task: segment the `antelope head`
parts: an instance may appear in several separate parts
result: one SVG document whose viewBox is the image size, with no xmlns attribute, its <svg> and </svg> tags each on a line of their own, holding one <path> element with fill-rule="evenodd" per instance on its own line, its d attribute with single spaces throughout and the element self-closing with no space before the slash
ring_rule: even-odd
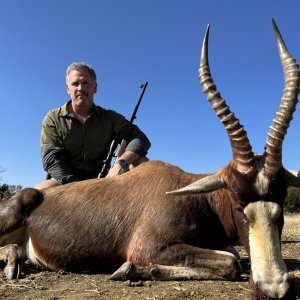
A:
<svg viewBox="0 0 300 300">
<path fill-rule="evenodd" d="M 213 81 L 210 71 L 208 59 L 208 47 L 209 25 L 203 42 L 199 74 L 200 83 L 208 99 L 220 120 L 223 123 L 230 140 L 232 151 L 232 160 L 228 165 L 221 169 L 215 174 L 206 177 L 178 190 L 168 193 L 175 194 L 196 194 L 210 192 L 223 188 L 231 192 L 233 201 L 243 212 L 242 217 L 248 229 L 239 235 L 251 259 L 251 272 L 250 285 L 256 297 L 263 299 L 283 299 L 290 296 L 290 281 L 286 266 L 281 255 L 280 244 L 281 233 L 283 225 L 283 206 L 288 186 L 300 187 L 300 177 L 298 171 L 287 171 L 282 164 L 282 145 L 298 101 L 299 86 L 300 78 L 299 67 L 289 52 L 273 19 L 272 21 L 279 53 L 283 68 L 285 81 L 283 94 L 278 111 L 270 127 L 263 155 L 255 155 L 250 144 L 246 131 L 219 93 Z"/>
</svg>

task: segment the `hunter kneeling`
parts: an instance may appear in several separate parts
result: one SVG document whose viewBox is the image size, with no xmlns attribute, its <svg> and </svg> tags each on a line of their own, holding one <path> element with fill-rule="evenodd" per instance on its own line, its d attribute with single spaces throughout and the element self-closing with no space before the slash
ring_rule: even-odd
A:
<svg viewBox="0 0 300 300">
<path fill-rule="evenodd" d="M 92 66 L 85 63 L 75 62 L 68 67 L 66 73 L 66 87 L 71 99 L 61 107 L 48 112 L 43 121 L 41 136 L 41 154 L 44 168 L 47 173 L 47 179 L 34 187 L 41 189 L 72 182 L 95 178 L 101 173 L 101 177 L 113 177 L 124 173 L 144 162 L 149 160 L 146 155 L 151 145 L 147 137 L 136 125 L 132 125 L 125 117 L 114 111 L 105 109 L 94 104 L 94 95 L 97 91 L 97 80 L 95 71 Z M 100 163 L 105 161 L 111 145 L 114 140 L 118 142 L 127 138 L 128 145 L 123 151 L 118 153 L 118 158 L 112 168 L 103 171 L 103 165 Z M 130 134 L 127 133 L 130 126 Z"/>
</svg>

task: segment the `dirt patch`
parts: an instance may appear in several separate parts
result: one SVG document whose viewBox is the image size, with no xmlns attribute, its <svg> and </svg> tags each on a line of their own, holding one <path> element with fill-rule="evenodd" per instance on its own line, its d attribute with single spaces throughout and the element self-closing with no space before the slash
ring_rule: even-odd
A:
<svg viewBox="0 0 300 300">
<path fill-rule="evenodd" d="M 237 282 L 215 281 L 190 281 L 178 282 L 174 281 L 164 282 L 114 282 L 109 280 L 109 275 L 97 275 L 64 273 L 38 270 L 30 266 L 25 266 L 21 280 L 7 281 L 3 273 L 0 274 L 0 299 L 39 299 L 48 300 L 65 299 L 69 300 L 84 299 L 132 299 L 136 300 L 143 299 L 149 300 L 176 299 L 195 299 L 208 300 L 226 299 L 230 300 L 239 299 L 251 299 L 251 293 L 248 286 L 249 270 L 249 262 L 242 247 L 236 247 L 241 256 L 241 262 L 244 269 L 241 280 Z M 300 215 L 287 215 L 283 234 L 282 245 L 282 250 L 289 272 L 294 284 L 294 289 L 298 300 L 300 297 Z"/>
</svg>

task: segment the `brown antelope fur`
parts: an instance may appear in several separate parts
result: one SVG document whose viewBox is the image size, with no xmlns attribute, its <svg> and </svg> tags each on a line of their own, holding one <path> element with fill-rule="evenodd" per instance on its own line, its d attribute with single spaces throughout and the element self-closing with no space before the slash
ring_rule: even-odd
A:
<svg viewBox="0 0 300 300">
<path fill-rule="evenodd" d="M 43 194 L 44 200 L 28 217 L 24 215 L 25 223 L 39 262 L 45 266 L 55 270 L 80 271 L 87 270 L 94 272 L 114 270 L 124 262 L 128 261 L 144 266 L 151 263 L 184 266 L 201 266 L 202 254 L 207 261 L 202 262 L 204 266 L 215 263 L 216 272 L 226 273 L 226 270 L 218 270 L 225 262 L 214 262 L 217 254 L 211 256 L 210 252 L 193 247 L 200 247 L 214 249 L 223 249 L 237 240 L 238 236 L 235 222 L 232 218 L 232 205 L 230 192 L 226 190 L 213 192 L 206 195 L 191 195 L 187 197 L 166 195 L 166 191 L 173 190 L 191 183 L 206 175 L 196 175 L 187 173 L 178 168 L 159 161 L 150 161 L 125 174 L 111 179 L 96 180 L 89 180 L 47 189 L 41 192 L 31 189 L 24 189 L 13 198 L 25 198 L 26 194 L 36 194 L 32 198 L 33 204 Z M 230 273 L 225 276 L 232 280 L 240 271 L 240 266 L 234 257 L 230 256 L 224 260 L 230 265 Z M 6 212 L 6 217 L 10 219 L 11 227 L 21 224 L 17 215 L 19 208 L 11 213 Z M 222 197 L 222 202 L 215 201 L 215 197 Z M 200 261 L 196 262 L 198 254 Z M 215 240 L 212 236 L 219 237 Z"/>
<path fill-rule="evenodd" d="M 232 280 L 239 278 L 241 267 L 237 255 L 222 250 L 241 240 L 251 260 L 251 271 L 250 284 L 254 297 L 261 299 L 291 299 L 293 295 L 287 270 L 280 251 L 280 238 L 283 225 L 283 206 L 288 186 L 300 186 L 299 172 L 288 171 L 282 166 L 281 157 L 282 143 L 296 106 L 300 80 L 299 67 L 287 50 L 275 23 L 273 22 L 277 43 L 285 74 L 285 88 L 278 114 L 273 121 L 267 140 L 264 155 L 254 155 L 245 131 L 217 90 L 210 74 L 207 51 L 209 27 L 206 33 L 202 50 L 199 78 L 204 91 L 226 130 L 231 143 L 233 160 L 215 174 L 191 174 L 169 164 L 159 161 L 149 161 L 127 173 L 113 178 L 93 179 L 41 190 L 24 189 L 8 200 L 0 202 L 0 247 L 0 260 L 7 262 L 4 271 L 8 279 L 18 278 L 22 259 L 28 259 L 33 263 L 53 270 L 103 272 L 114 272 L 110 279 L 119 280 L 185 280 L 189 279 Z"/>
</svg>

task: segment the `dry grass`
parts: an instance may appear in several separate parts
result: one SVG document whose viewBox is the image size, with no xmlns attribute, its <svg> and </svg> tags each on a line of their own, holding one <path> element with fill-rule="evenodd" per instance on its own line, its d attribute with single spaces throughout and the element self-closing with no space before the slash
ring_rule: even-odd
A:
<svg viewBox="0 0 300 300">
<path fill-rule="evenodd" d="M 286 215 L 285 216 L 285 223 L 283 231 L 283 240 L 287 239 L 290 240 L 300 241 L 300 214 L 288 214 Z"/>
</svg>

